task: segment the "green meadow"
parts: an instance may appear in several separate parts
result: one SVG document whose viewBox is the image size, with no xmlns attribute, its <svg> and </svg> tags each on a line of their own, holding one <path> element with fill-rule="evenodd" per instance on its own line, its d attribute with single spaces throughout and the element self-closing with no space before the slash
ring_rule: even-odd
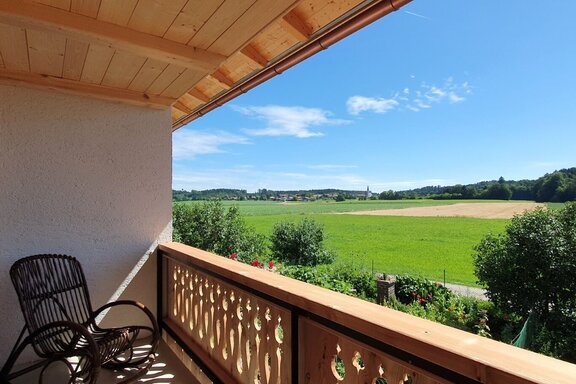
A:
<svg viewBox="0 0 576 384">
<path fill-rule="evenodd" d="M 337 253 L 337 262 L 350 262 L 374 271 L 392 274 L 413 274 L 440 281 L 444 280 L 444 273 L 448 282 L 476 286 L 476 279 L 473 272 L 473 248 L 486 233 L 502 233 L 509 220 L 450 217 L 415 217 L 344 215 L 335 213 L 363 210 L 373 210 L 453 204 L 460 201 L 404 200 L 400 201 L 291 202 L 283 203 L 264 201 L 254 201 L 222 202 L 226 205 L 234 205 L 238 206 L 247 224 L 266 236 L 270 235 L 275 224 L 282 221 L 298 221 L 306 216 L 324 225 L 325 241 L 326 247 Z"/>
</svg>

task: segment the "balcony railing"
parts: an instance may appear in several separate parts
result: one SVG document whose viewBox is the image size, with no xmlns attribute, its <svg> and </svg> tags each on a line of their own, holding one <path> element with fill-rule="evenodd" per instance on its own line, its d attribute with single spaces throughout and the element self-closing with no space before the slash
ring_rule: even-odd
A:
<svg viewBox="0 0 576 384">
<path fill-rule="evenodd" d="M 256 268 L 178 243 L 169 243 L 159 246 L 159 310 L 163 330 L 180 344 L 213 380 L 228 383 L 390 383 L 576 383 L 576 365 L 564 362 L 422 319 Z"/>
</svg>

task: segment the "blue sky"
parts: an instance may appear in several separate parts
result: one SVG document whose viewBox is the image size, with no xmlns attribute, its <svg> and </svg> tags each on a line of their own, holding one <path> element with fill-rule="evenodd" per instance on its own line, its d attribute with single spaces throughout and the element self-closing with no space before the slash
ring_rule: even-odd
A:
<svg viewBox="0 0 576 384">
<path fill-rule="evenodd" d="M 557 169 L 576 166 L 576 0 L 558 0 L 549 3 L 518 1 L 413 0 L 413 2 L 227 104 L 173 133 L 173 189 L 239 188 L 252 192 L 263 188 L 279 190 L 332 188 L 375 191 L 408 189 L 431 185 L 465 184 L 494 179 L 534 179 Z"/>
</svg>

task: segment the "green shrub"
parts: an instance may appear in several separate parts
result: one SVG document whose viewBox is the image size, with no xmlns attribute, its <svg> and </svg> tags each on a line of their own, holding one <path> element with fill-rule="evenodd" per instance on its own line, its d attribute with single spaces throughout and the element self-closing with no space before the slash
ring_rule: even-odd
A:
<svg viewBox="0 0 576 384">
<path fill-rule="evenodd" d="M 354 296 L 370 301 L 376 301 L 376 282 L 371 272 L 357 266 L 350 264 L 327 264 L 314 267 L 310 266 L 288 265 L 279 267 L 278 272 L 282 275 L 349 295 Z"/>
<path fill-rule="evenodd" d="M 475 249 L 475 271 L 479 281 L 486 286 L 490 298 L 501 310 L 517 314 L 526 319 L 530 313 L 534 313 L 539 320 L 539 330 L 530 348 L 537 351 L 576 362 L 576 357 L 572 347 L 576 344 L 576 336 L 573 331 L 576 324 L 576 230 L 576 203 L 571 203 L 556 211 L 541 209 L 515 216 L 507 227 L 505 233 L 497 236 L 487 234 Z"/>
<path fill-rule="evenodd" d="M 271 237 L 271 250 L 273 259 L 291 264 L 314 266 L 320 264 L 325 264 L 333 262 L 335 255 L 331 252 L 325 249 L 323 245 L 324 234 L 322 225 L 310 219 L 305 218 L 298 223 L 288 222 L 280 222 L 275 225 Z"/>
<path fill-rule="evenodd" d="M 331 270 L 331 277 L 335 280 L 340 280 L 345 281 L 351 284 L 355 293 L 355 295 L 363 299 L 371 301 L 376 301 L 377 293 L 376 282 L 375 277 L 372 272 L 360 266 L 348 262 L 346 263 L 340 263 L 332 265 L 327 265 L 319 266 L 319 269 L 325 268 Z"/>
<path fill-rule="evenodd" d="M 224 256 L 228 256 L 233 253 L 237 253 L 237 260 L 245 262 L 249 262 L 254 259 L 262 256 L 265 252 L 265 237 L 256 233 L 253 229 L 246 226 L 236 206 L 232 206 L 226 209 L 220 201 L 210 201 L 199 204 L 176 203 L 173 208 L 173 240 Z"/>
<path fill-rule="evenodd" d="M 396 283 L 395 287 L 397 299 L 404 304 L 408 304 L 417 301 L 422 304 L 425 304 L 430 301 L 435 300 L 447 300 L 455 296 L 452 292 L 442 285 L 420 277 L 408 275 L 400 275 L 396 277 Z"/>
<path fill-rule="evenodd" d="M 319 268 L 325 266 L 314 266 L 288 265 L 278 267 L 278 272 L 282 275 L 338 292 L 350 295 L 355 295 L 355 291 L 353 285 L 349 282 L 333 278 L 330 268 Z"/>
<path fill-rule="evenodd" d="M 442 285 L 420 277 L 402 275 L 397 277 L 396 284 L 396 293 L 397 299 L 386 304 L 390 307 L 416 316 L 481 335 L 487 337 L 491 337 L 491 332 L 489 320 L 494 304 L 471 297 L 457 295 Z"/>
</svg>

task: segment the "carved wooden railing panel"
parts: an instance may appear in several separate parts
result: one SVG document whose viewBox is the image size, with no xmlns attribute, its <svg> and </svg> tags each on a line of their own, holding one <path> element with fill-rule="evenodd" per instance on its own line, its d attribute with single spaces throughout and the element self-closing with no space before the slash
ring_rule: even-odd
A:
<svg viewBox="0 0 576 384">
<path fill-rule="evenodd" d="M 412 316 L 259 269 L 178 243 L 169 243 L 159 246 L 158 280 L 159 318 L 163 330 L 177 342 L 203 373 L 213 377 L 213 381 L 226 383 L 385 384 L 487 383 L 494 384 L 575 384 L 576 365 L 567 363 Z"/>
<path fill-rule="evenodd" d="M 289 311 L 222 281 L 185 265 L 170 260 L 168 264 L 168 274 L 170 281 L 170 290 L 168 295 L 169 311 L 169 319 L 178 325 L 191 340 L 202 349 L 217 363 L 223 367 L 239 382 L 273 384 L 290 382 L 290 353 L 283 353 L 285 339 L 289 340 L 291 315 Z"/>
<path fill-rule="evenodd" d="M 435 384 L 448 382 L 429 373 L 409 365 L 385 353 L 344 335 L 334 330 L 308 319 L 300 318 L 299 323 L 299 329 L 300 345 L 307 345 L 302 350 L 300 361 L 300 383 L 309 384 L 337 383 L 348 384 L 393 384 L 405 383 L 418 384 Z M 306 340 L 314 340 L 314 342 L 306 342 Z"/>
</svg>

